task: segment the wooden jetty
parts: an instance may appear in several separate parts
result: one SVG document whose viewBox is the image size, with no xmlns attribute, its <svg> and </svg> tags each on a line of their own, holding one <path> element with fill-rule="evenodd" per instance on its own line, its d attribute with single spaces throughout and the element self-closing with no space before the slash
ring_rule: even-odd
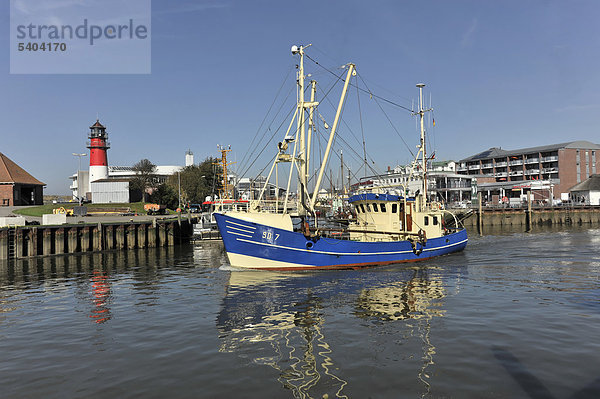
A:
<svg viewBox="0 0 600 399">
<path fill-rule="evenodd" d="M 517 208 L 485 208 L 475 209 L 472 215 L 463 221 L 463 224 L 468 227 L 493 226 L 524 226 L 527 228 L 537 225 L 541 226 L 564 225 L 600 224 L 600 207 L 586 206 L 580 206 L 568 207 L 539 207 Z"/>
<path fill-rule="evenodd" d="M 0 260 L 23 259 L 32 257 L 116 250 L 170 246 L 190 242 L 193 234 L 193 220 L 177 218 L 147 221 L 112 222 L 89 224 L 69 224 L 48 226 L 32 225 L 0 228 Z"/>
</svg>

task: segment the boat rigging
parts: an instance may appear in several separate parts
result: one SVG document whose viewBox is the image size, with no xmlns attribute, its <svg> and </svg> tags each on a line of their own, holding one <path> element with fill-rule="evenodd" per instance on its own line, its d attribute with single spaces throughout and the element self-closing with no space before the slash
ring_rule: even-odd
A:
<svg viewBox="0 0 600 399">
<path fill-rule="evenodd" d="M 251 201 L 249 211 L 225 211 L 214 214 L 231 264 L 236 267 L 284 270 L 340 268 L 353 268 L 421 260 L 462 250 L 468 242 L 465 228 L 458 228 L 458 220 L 454 217 L 456 227 L 451 229 L 444 225 L 445 211 L 440 203 L 429 201 L 427 197 L 427 160 L 424 115 L 431 110 L 423 106 L 423 84 L 417 84 L 419 91 L 419 110 L 412 115 L 418 115 L 420 123 L 420 143 L 413 163 L 411 175 L 417 173 L 422 185 L 412 198 L 405 186 L 401 192 L 383 187 L 361 188 L 348 199 L 356 211 L 357 219 L 333 239 L 330 235 L 333 229 L 318 225 L 316 208 L 319 203 L 319 195 L 343 112 L 351 79 L 357 75 L 354 63 L 345 64 L 345 79 L 331 127 L 327 126 L 327 143 L 321 159 L 317 163 L 310 158 L 316 129 L 315 114 L 324 119 L 317 111 L 319 104 L 316 94 L 317 83 L 312 79 L 307 85 L 304 67 L 305 50 L 311 46 L 292 46 L 292 54 L 299 57 L 297 76 L 296 106 L 283 140 L 277 143 L 275 156 L 267 177 L 257 199 Z M 279 164 L 289 164 L 284 200 L 279 199 Z M 312 193 L 308 190 L 311 161 L 319 168 Z M 274 174 L 275 180 L 275 200 L 269 199 L 266 193 Z M 291 195 L 292 175 L 297 175 L 297 189 L 295 199 Z M 291 217 L 300 219 L 299 228 L 295 228 Z M 304 96 L 310 89 L 310 100 Z"/>
</svg>

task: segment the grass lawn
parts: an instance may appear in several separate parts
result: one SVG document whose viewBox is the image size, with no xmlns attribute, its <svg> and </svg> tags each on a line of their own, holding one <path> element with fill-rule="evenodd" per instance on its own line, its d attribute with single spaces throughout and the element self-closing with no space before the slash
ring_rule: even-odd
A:
<svg viewBox="0 0 600 399">
<path fill-rule="evenodd" d="M 42 217 L 43 214 L 52 214 L 54 209 L 62 207 L 69 209 L 79 205 L 74 202 L 72 203 L 66 203 L 48 204 L 15 210 L 13 213 L 28 216 Z M 118 204 L 120 203 L 104 204 L 84 204 L 87 208 L 88 212 L 92 212 L 96 209 L 109 210 L 113 208 L 130 208 L 131 212 L 141 214 L 145 214 L 144 207 L 144 203 L 139 202 L 135 203 L 126 203 Z"/>
</svg>

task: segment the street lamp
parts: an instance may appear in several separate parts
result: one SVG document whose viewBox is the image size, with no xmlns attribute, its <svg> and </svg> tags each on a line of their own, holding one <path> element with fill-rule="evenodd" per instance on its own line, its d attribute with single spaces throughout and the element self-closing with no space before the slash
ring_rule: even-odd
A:
<svg viewBox="0 0 600 399">
<path fill-rule="evenodd" d="M 82 199 L 80 189 L 81 191 L 80 180 L 81 161 L 81 157 L 87 156 L 87 154 L 85 153 L 72 153 L 73 156 L 77 156 L 79 159 L 77 174 L 77 196 L 79 201 L 79 205 L 81 205 L 81 203 Z"/>
</svg>

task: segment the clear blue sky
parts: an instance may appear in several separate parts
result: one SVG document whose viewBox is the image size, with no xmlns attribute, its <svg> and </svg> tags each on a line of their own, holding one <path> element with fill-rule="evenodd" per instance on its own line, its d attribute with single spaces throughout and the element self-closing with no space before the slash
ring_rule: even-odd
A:
<svg viewBox="0 0 600 399">
<path fill-rule="evenodd" d="M 69 194 L 67 177 L 78 168 L 73 152 L 87 152 L 85 144 L 89 128 L 98 115 L 110 134 L 109 164 L 131 165 L 144 157 L 159 165 L 181 165 L 188 147 L 195 153 L 196 162 L 216 154 L 216 144 L 231 144 L 239 161 L 247 149 L 285 75 L 296 62 L 289 52 L 291 44 L 314 43 L 308 54 L 331 69 L 352 60 L 373 91 L 409 107 L 416 94 L 415 83 L 425 82 L 434 102 L 436 126 L 431 132 L 437 159 L 460 159 L 494 146 L 510 149 L 578 140 L 600 141 L 597 115 L 600 110 L 600 1 L 363 1 L 262 1 L 152 0 L 152 72 L 148 75 L 9 75 L 9 2 L 2 2 L 0 20 L 3 26 L 0 83 L 1 151 L 47 185 L 46 194 Z M 384 118 L 381 123 L 364 123 L 370 153 L 382 167 L 410 160 L 406 148 Z M 416 144 L 415 123 L 407 113 L 389 113 L 408 144 Z"/>
</svg>

